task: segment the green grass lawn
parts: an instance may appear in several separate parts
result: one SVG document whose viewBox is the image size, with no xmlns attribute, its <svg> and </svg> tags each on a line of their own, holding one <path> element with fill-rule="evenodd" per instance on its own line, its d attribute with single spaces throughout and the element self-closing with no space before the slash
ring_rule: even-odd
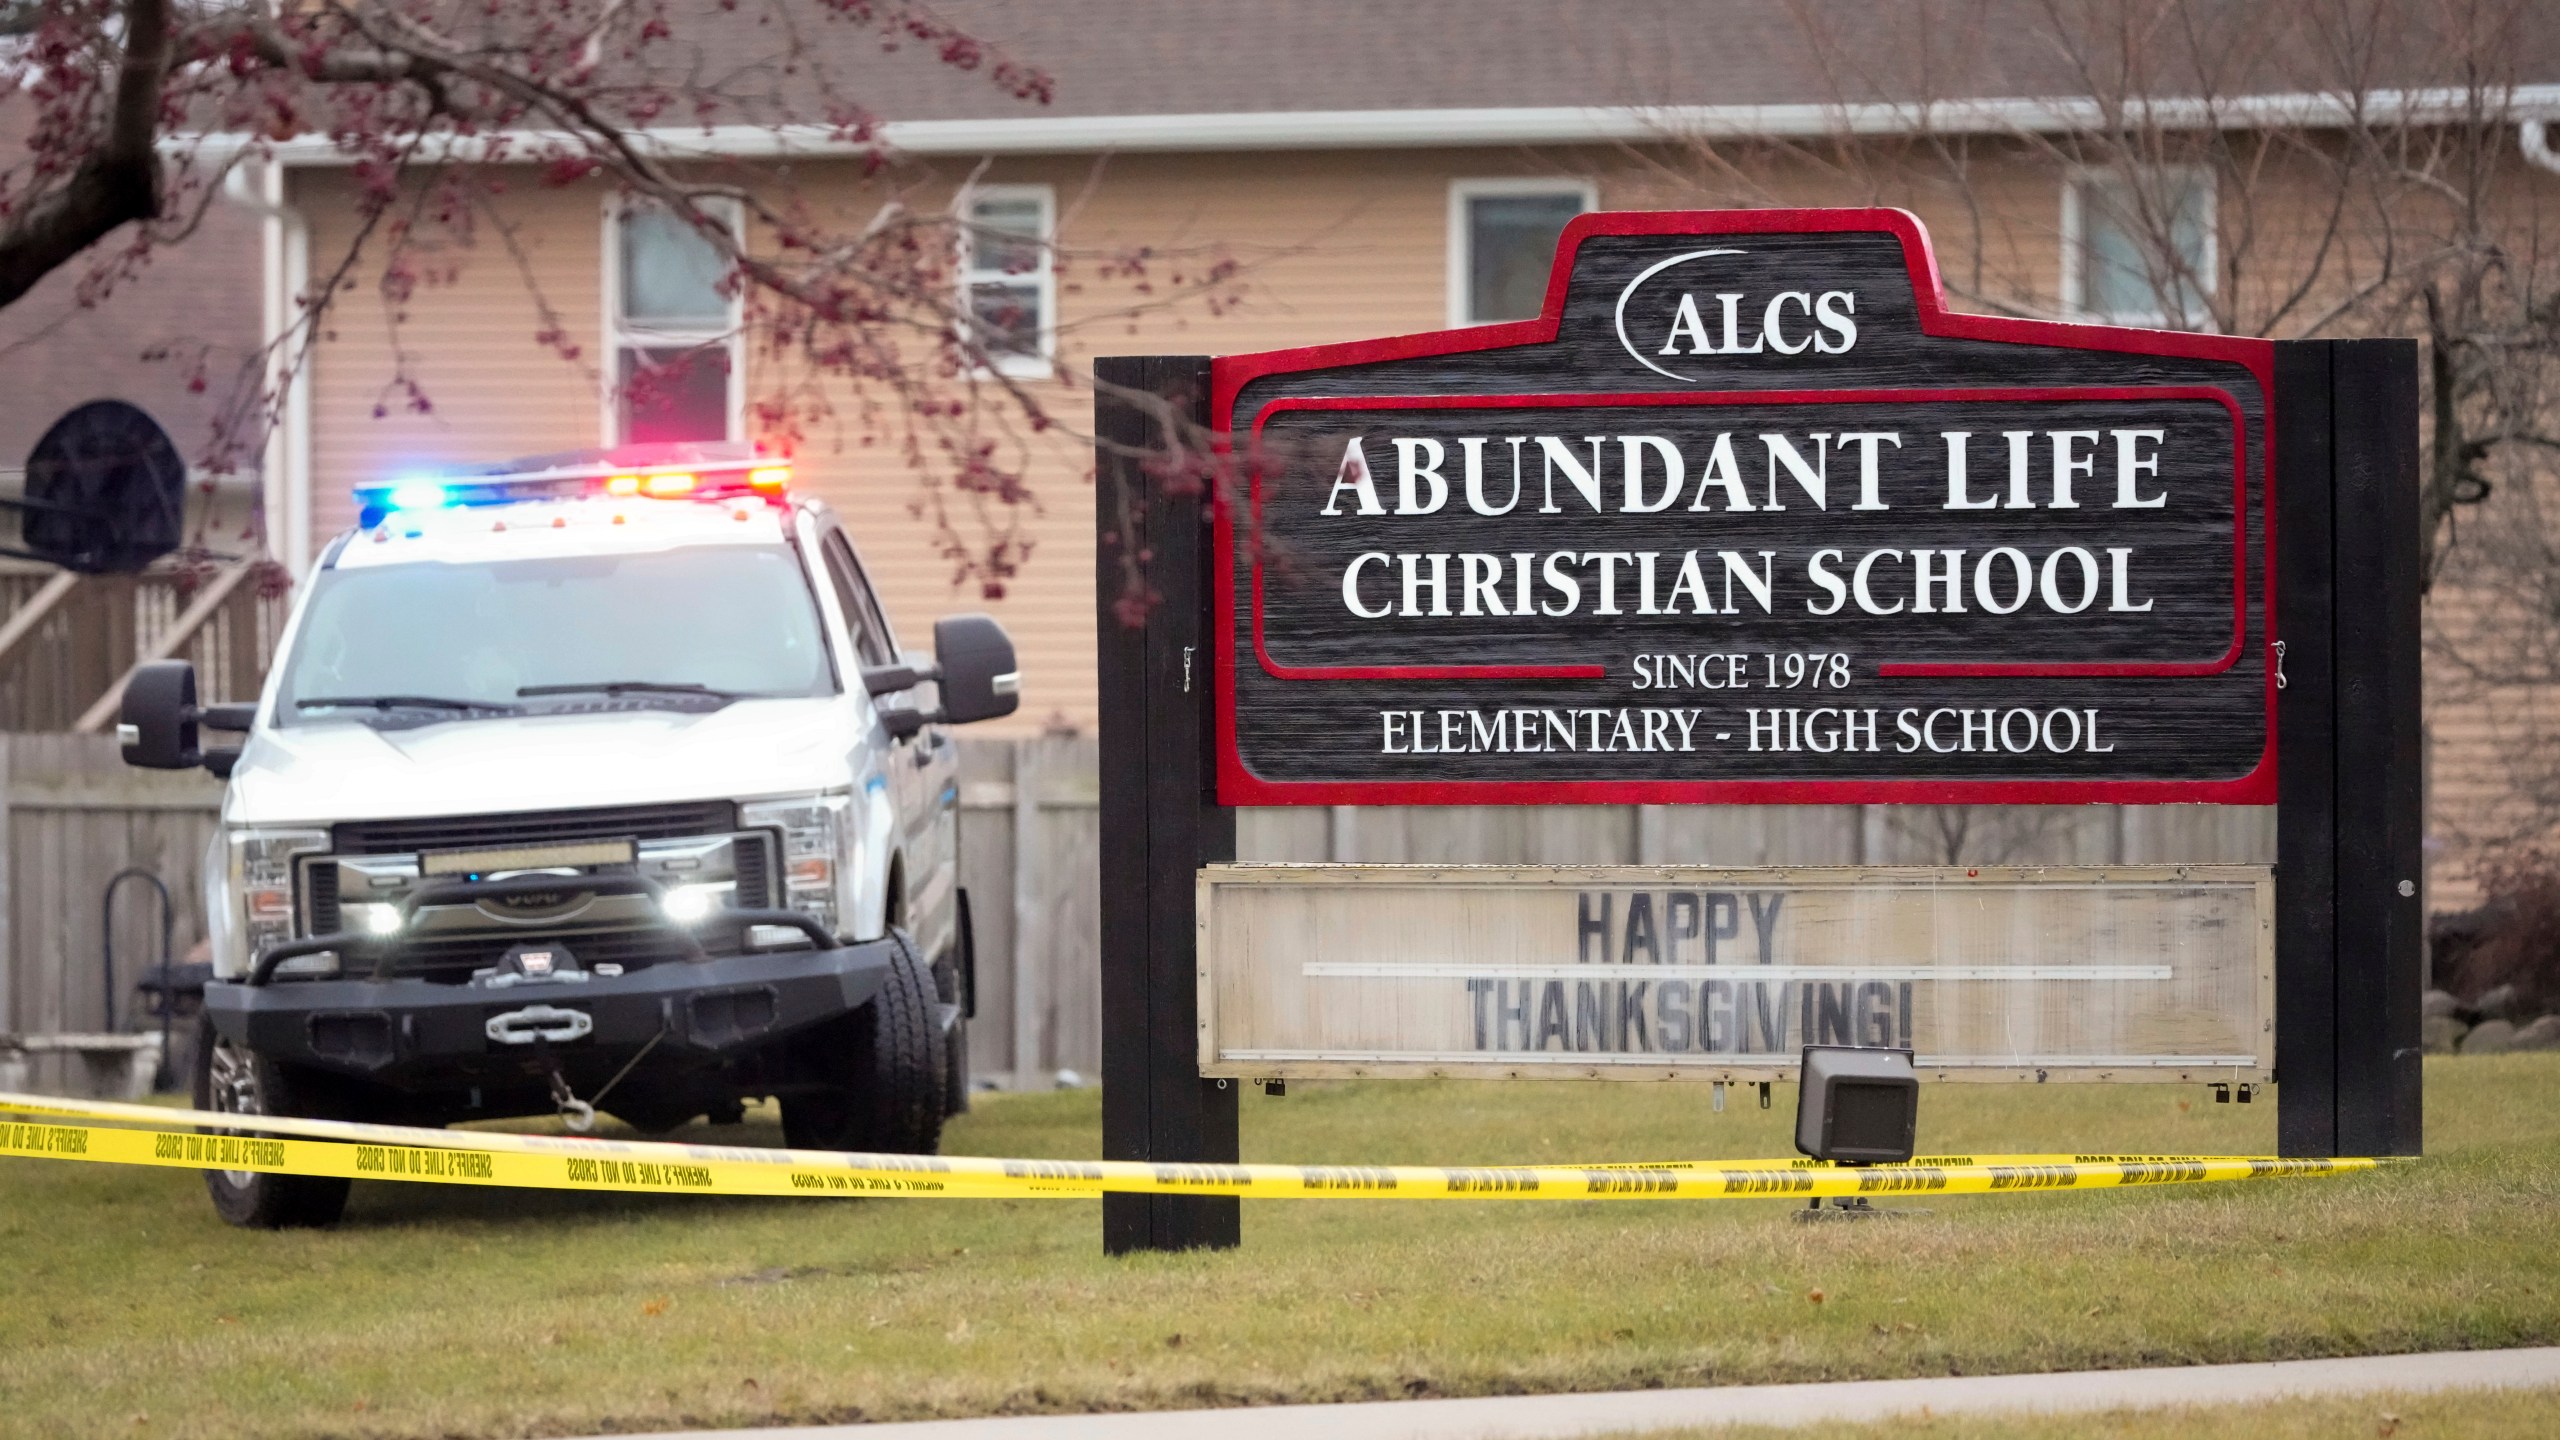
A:
<svg viewBox="0 0 2560 1440">
<path fill-rule="evenodd" d="M 2551 1343 L 2560 1331 L 2560 1054 L 2429 1060 L 2429 1161 L 2368 1176 L 2191 1188 L 1931 1199 L 1929 1215 L 1859 1224 L 1797 1225 L 1788 1202 L 1248 1202 L 1241 1252 L 1105 1260 L 1096 1201 L 741 1200 L 359 1184 L 346 1224 L 330 1233 L 246 1233 L 219 1224 L 192 1173 L 0 1159 L 0 1433 L 522 1436 L 692 1426 L 2129 1366 Z M 1330 1162 L 1509 1162 L 1782 1155 L 1793 1094 L 1712 1114 L 1704 1087 L 1380 1082 L 1245 1097 L 1246 1158 Z M 2266 1151 L 2275 1107 L 2212 1104 L 2202 1087 L 1925 1087 L 1921 1139 L 1928 1150 Z M 1098 1153 L 1098 1097 L 1089 1092 L 990 1099 L 951 1130 L 953 1153 L 1079 1157 Z"/>
</svg>

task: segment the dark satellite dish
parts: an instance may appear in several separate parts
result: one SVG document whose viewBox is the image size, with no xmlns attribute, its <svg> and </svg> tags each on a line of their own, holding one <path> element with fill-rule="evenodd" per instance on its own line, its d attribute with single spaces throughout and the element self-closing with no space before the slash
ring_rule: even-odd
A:
<svg viewBox="0 0 2560 1440">
<path fill-rule="evenodd" d="M 186 466 L 165 431 L 143 410 L 121 400 L 97 400 L 78 406 L 61 417 L 36 444 L 26 461 L 24 498 L 9 503 L 22 510 L 23 554 L 81 573 L 131 573 L 178 548 L 182 535 Z"/>
</svg>

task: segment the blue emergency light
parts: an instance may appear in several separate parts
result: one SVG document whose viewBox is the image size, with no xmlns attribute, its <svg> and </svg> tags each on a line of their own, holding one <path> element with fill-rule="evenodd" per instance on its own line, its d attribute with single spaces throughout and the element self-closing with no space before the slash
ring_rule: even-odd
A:
<svg viewBox="0 0 2560 1440">
<path fill-rule="evenodd" d="M 441 482 L 424 480 L 410 480 L 397 483 L 389 488 L 386 501 L 388 508 L 396 510 L 415 510 L 441 508 L 449 501 L 447 488 Z"/>
<path fill-rule="evenodd" d="M 590 497 L 729 500 L 748 496 L 780 500 L 790 477 L 789 463 L 745 445 L 680 443 L 644 445 L 531 457 L 483 468 L 409 477 L 355 488 L 361 527 L 371 529 L 389 516 L 462 507 Z"/>
</svg>

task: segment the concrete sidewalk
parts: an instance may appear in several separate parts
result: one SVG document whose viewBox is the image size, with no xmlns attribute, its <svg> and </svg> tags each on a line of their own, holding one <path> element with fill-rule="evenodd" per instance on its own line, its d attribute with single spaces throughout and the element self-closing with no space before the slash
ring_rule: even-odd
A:
<svg viewBox="0 0 2560 1440">
<path fill-rule="evenodd" d="M 2252 1402 L 2291 1397 L 2560 1385 L 2560 1347 L 2193 1367 L 1275 1407 L 1002 1418 L 661 1435 L 649 1440 L 708 1440 L 755 1435 L 791 1440 L 1178 1440 L 1213 1434 L 1217 1440 L 1555 1440 L 1707 1424 L 1797 1425 L 1844 1420 L 1872 1421 L 1899 1413 L 2073 1412 Z"/>
</svg>

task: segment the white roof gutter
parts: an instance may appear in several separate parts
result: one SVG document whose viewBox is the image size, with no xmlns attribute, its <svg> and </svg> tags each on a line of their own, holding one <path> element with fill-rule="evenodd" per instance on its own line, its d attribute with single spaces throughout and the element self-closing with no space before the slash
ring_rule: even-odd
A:
<svg viewBox="0 0 2560 1440">
<path fill-rule="evenodd" d="M 1508 108 L 1310 111 L 897 121 L 879 127 L 877 143 L 913 155 L 964 155 L 1422 148 L 1661 141 L 1684 138 L 1812 138 L 1842 134 L 2055 133 L 2125 125 L 2179 129 L 2230 129 L 2465 120 L 2473 117 L 2481 94 L 2456 87 L 2420 90 L 2156 100 L 2116 108 L 2085 98 L 1999 99 L 1902 104 Z M 639 132 L 646 145 L 665 158 L 785 158 L 869 153 L 871 144 L 849 141 L 825 125 L 662 127 Z M 435 158 L 469 160 L 537 148 L 568 136 L 520 130 L 497 135 L 442 137 L 428 148 Z M 289 165 L 343 165 L 355 159 L 325 137 L 303 136 L 275 144 L 272 151 Z M 2560 84 L 2521 86 L 2504 95 L 2501 115 L 2560 114 Z M 249 136 L 219 132 L 172 138 L 171 147 L 223 160 L 251 146 Z"/>
</svg>

